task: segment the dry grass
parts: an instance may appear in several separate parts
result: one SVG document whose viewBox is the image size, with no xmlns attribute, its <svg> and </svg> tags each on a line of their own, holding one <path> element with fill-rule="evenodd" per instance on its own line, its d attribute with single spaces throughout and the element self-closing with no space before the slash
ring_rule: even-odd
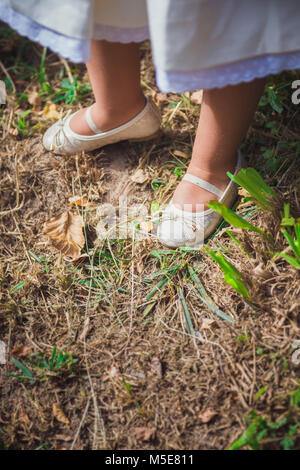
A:
<svg viewBox="0 0 300 470">
<path fill-rule="evenodd" d="M 0 154 L 0 306 L 1 338 L 6 344 L 6 365 L 1 365 L 0 385 L 1 389 L 0 422 L 3 444 L 9 449 L 34 449 L 42 445 L 47 449 L 224 449 L 240 436 L 247 425 L 246 414 L 253 408 L 273 422 L 288 411 L 288 392 L 297 389 L 299 368 L 291 362 L 292 344 L 299 336 L 299 273 L 284 261 L 273 262 L 265 253 L 268 248 L 257 234 L 234 233 L 240 237 L 249 255 L 245 255 L 230 239 L 223 228 L 209 241 L 210 246 L 228 250 L 228 259 L 245 274 L 256 308 L 252 308 L 222 280 L 219 269 L 204 252 L 165 251 L 159 260 L 153 251 L 162 250 L 155 238 L 95 241 L 95 228 L 97 220 L 94 208 L 83 209 L 87 242 L 94 257 L 68 263 L 52 249 L 42 231 L 43 223 L 67 208 L 69 196 L 83 194 L 95 205 L 106 202 L 116 205 L 120 195 L 126 195 L 130 204 L 144 203 L 148 209 L 153 200 L 163 203 L 169 199 L 178 181 L 173 168 L 184 166 L 191 151 L 200 106 L 189 103 L 190 95 L 158 94 L 146 44 L 143 48 L 142 81 L 146 92 L 155 99 L 163 114 L 164 136 L 158 141 L 142 144 L 121 143 L 86 155 L 76 155 L 66 158 L 56 157 L 42 149 L 41 133 L 52 123 L 36 112 L 28 116 L 29 128 L 16 136 L 17 109 L 32 109 L 26 100 L 18 104 L 14 93 L 8 96 L 8 105 L 2 111 L 4 130 Z M 256 166 L 276 189 L 282 201 L 290 202 L 293 214 L 299 218 L 299 161 L 293 147 L 280 148 L 279 143 L 299 140 L 299 111 L 284 98 L 287 104 L 281 116 L 261 108 L 243 145 L 250 166 Z M 17 346 L 28 346 L 32 352 L 40 352 L 50 356 L 54 345 L 78 359 L 73 374 L 68 370 L 59 375 L 43 373 L 29 364 L 30 353 L 19 359 L 31 369 L 37 379 L 34 384 L 9 376 L 6 372 L 20 373 L 12 361 L 13 351 Z M 17 69 L 11 70 L 11 53 L 16 55 L 16 65 L 25 63 L 39 67 L 42 49 L 27 43 L 25 50 L 17 56 L 22 41 L 15 36 L 6 46 L 10 50 L 4 63 L 19 94 L 38 89 L 37 77 L 18 79 Z M 60 89 L 61 75 L 73 74 L 87 81 L 83 67 L 67 66 L 53 54 L 48 54 L 45 64 L 48 79 L 55 91 Z M 232 324 L 213 314 L 199 298 L 196 285 L 188 271 L 189 266 L 196 270 L 207 292 L 220 309 L 235 319 Z M 274 233 L 276 251 L 286 248 L 277 220 L 257 210 L 249 219 Z M 274 170 L 261 166 L 261 145 L 274 151 L 282 164 Z M 178 265 L 178 269 L 163 287 L 146 299 L 164 275 L 158 272 Z M 181 288 L 196 335 L 188 334 L 178 288 Z M 149 178 L 142 185 L 129 179 L 139 166 Z M 58 403 L 71 424 L 58 421 L 53 415 L 53 406 Z M 279 448 L 283 434 L 265 440 L 264 447 Z M 274 135 L 266 125 L 266 119 L 277 122 L 279 129 Z M 215 414 L 209 422 L 203 424 L 203 412 L 210 408 Z M 92 100 L 90 92 L 79 104 L 83 107 Z M 152 431 L 146 437 L 137 430 L 144 426 Z M 150 183 L 156 180 L 165 181 L 157 190 Z M 300 448 L 299 431 L 294 436 L 295 448 Z M 250 208 L 240 202 L 238 210 L 242 213 Z M 266 386 L 266 392 L 257 398 L 257 391 Z M 60 104 L 57 108 L 65 110 L 70 106 Z M 276 80 L 290 79 L 287 73 Z M 19 282 L 25 282 L 22 287 L 14 291 Z"/>
</svg>

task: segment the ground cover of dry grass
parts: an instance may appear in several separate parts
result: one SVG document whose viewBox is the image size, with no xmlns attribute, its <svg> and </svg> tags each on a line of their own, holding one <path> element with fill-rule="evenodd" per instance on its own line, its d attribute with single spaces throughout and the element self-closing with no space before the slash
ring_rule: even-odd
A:
<svg viewBox="0 0 300 470">
<path fill-rule="evenodd" d="M 156 88 L 148 44 L 142 45 L 142 82 L 146 94 L 153 96 L 163 115 L 163 136 L 153 142 L 135 143 L 122 142 L 91 153 L 62 158 L 45 151 L 41 144 L 42 133 L 53 122 L 43 110 L 51 99 L 64 98 L 55 103 L 55 111 L 66 111 L 93 102 L 84 67 L 67 63 L 48 51 L 44 60 L 41 48 L 10 32 L 1 25 L 2 75 L 8 86 L 7 105 L 1 107 L 2 135 L 0 154 L 0 338 L 6 344 L 6 363 L 0 365 L 0 422 L 2 446 L 12 449 L 226 449 L 256 420 L 251 409 L 270 424 L 287 417 L 286 425 L 267 431 L 261 442 L 262 448 L 300 447 L 299 420 L 299 409 L 289 394 L 299 389 L 299 367 L 292 360 L 293 342 L 299 338 L 299 272 L 284 260 L 273 260 L 265 253 L 270 247 L 256 233 L 233 231 L 242 242 L 247 254 L 227 236 L 225 223 L 207 243 L 212 248 L 221 248 L 231 262 L 246 276 L 254 306 L 248 303 L 223 281 L 220 270 L 204 251 L 166 250 L 153 237 L 97 240 L 95 230 L 100 217 L 95 208 L 104 203 L 117 205 L 120 196 L 127 197 L 129 205 L 144 204 L 148 211 L 153 203 L 160 206 L 169 200 L 190 156 L 200 108 L 191 93 L 163 95 Z M 300 76 L 292 72 L 269 78 L 269 90 L 273 85 L 282 113 L 270 105 L 267 92 L 242 147 L 249 165 L 255 167 L 275 190 L 281 202 L 289 202 L 293 216 L 299 218 L 299 106 L 291 104 L 291 86 L 280 87 Z M 86 250 L 90 255 L 75 262 L 65 260 L 42 232 L 43 223 L 66 210 L 77 211 L 68 204 L 71 196 L 84 196 L 92 205 L 76 208 L 85 220 Z M 274 234 L 274 251 L 285 250 L 286 244 L 277 219 L 243 199 L 242 191 L 235 209 L 253 223 Z M 57 371 L 43 369 L 46 359 L 51 357 L 54 347 L 73 356 Z M 225 320 L 212 311 L 199 297 L 199 286 L 194 271 L 213 302 L 234 321 Z M 66 81 L 77 81 L 74 103 L 68 103 Z M 8 374 L 23 375 L 13 356 L 32 372 L 32 378 L 21 379 Z M 143 182 L 136 182 L 136 168 L 142 170 Z M 192 322 L 192 332 L 187 323 L 186 310 Z"/>
</svg>

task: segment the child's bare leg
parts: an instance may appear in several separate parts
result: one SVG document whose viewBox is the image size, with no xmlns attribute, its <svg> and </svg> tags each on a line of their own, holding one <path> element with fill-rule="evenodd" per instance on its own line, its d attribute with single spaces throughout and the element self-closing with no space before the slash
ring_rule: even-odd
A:
<svg viewBox="0 0 300 470">
<path fill-rule="evenodd" d="M 141 89 L 140 82 L 140 70 L 139 47 L 138 43 L 131 43 L 125 44 L 117 43 L 113 43 L 101 40 L 91 40 L 91 58 L 87 65 L 90 80 L 93 90 L 95 98 L 95 103 L 92 108 L 91 112 L 94 122 L 101 131 L 109 130 L 119 126 L 127 122 L 140 112 L 145 105 L 145 98 Z M 85 108 L 76 114 L 72 119 L 70 124 L 73 131 L 83 135 L 93 135 L 84 118 Z"/>
<path fill-rule="evenodd" d="M 234 172 L 236 163 L 237 150 L 250 125 L 259 100 L 263 92 L 265 79 L 258 79 L 248 83 L 244 83 L 234 86 L 228 86 L 224 88 L 204 91 L 199 122 L 191 160 L 187 172 L 206 180 L 224 191 L 230 179 L 226 175 L 226 171 Z M 194 205 L 184 210 L 200 211 L 198 206 L 197 210 L 195 205 L 204 204 L 217 196 L 186 181 L 182 181 L 178 186 L 174 195 L 173 202 L 177 207 L 184 209 L 184 204 L 190 204 Z"/>
</svg>

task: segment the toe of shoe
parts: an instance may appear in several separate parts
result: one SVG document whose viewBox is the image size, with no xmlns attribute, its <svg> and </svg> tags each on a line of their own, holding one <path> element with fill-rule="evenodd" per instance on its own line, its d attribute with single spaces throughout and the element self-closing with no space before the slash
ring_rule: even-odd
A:
<svg viewBox="0 0 300 470">
<path fill-rule="evenodd" d="M 168 221 L 163 221 L 158 225 L 157 235 L 160 242 L 167 246 L 174 247 L 182 246 L 190 244 L 195 241 L 195 234 L 192 229 L 186 227 L 183 223 L 178 220 L 166 220 Z"/>
<path fill-rule="evenodd" d="M 43 140 L 43 146 L 44 146 L 46 150 L 51 151 L 55 150 L 54 139 L 55 134 L 57 130 L 57 128 L 56 124 L 54 124 L 44 133 Z"/>
</svg>

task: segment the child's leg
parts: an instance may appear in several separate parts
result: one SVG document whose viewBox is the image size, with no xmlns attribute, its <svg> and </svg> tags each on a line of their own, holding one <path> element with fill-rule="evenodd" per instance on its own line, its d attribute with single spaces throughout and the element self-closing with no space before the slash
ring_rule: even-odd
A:
<svg viewBox="0 0 300 470">
<path fill-rule="evenodd" d="M 244 83 L 219 89 L 208 90 L 204 92 L 201 108 L 200 118 L 191 160 L 187 172 L 206 180 L 224 191 L 230 179 L 226 175 L 226 171 L 233 172 L 236 165 L 237 150 L 250 125 L 259 100 L 263 92 L 265 79 L 258 79 L 248 83 Z M 199 205 L 196 210 L 196 204 L 205 203 L 212 199 L 217 199 L 215 195 L 186 181 L 182 181 L 178 186 L 174 195 L 173 202 L 177 207 L 184 209 L 184 204 L 193 204 L 192 211 L 199 210 Z M 190 206 L 184 210 L 192 210 Z"/>
<path fill-rule="evenodd" d="M 90 80 L 93 90 L 95 98 L 95 103 L 92 108 L 91 114 L 94 121 L 98 128 L 104 131 L 112 129 L 121 125 L 129 121 L 142 110 L 145 105 L 145 98 L 141 89 L 140 82 L 140 70 L 139 47 L 138 43 L 129 43 L 127 44 L 115 43 L 99 40 L 91 40 L 91 58 L 87 65 Z M 76 114 L 72 119 L 70 124 L 73 131 L 83 135 L 92 135 L 93 133 L 85 122 L 83 109 Z"/>
</svg>

